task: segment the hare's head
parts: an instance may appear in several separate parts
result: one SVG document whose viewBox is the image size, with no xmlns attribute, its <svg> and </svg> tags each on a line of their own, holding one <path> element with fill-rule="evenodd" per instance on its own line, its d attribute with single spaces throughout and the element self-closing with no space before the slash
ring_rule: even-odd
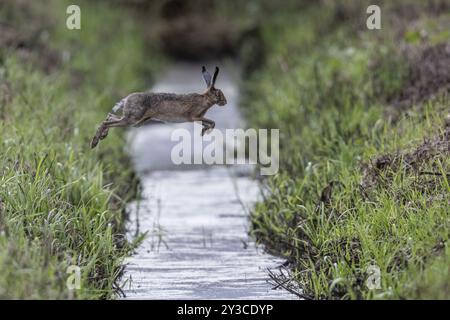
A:
<svg viewBox="0 0 450 320">
<path fill-rule="evenodd" d="M 205 93 L 209 100 L 216 104 L 220 106 L 223 106 L 227 104 L 227 101 L 223 93 L 220 89 L 215 88 L 215 84 L 219 69 L 220 68 L 216 67 L 213 77 L 212 78 L 210 74 L 206 69 L 204 65 L 202 68 L 202 72 L 203 78 L 207 86 L 207 90 Z"/>
</svg>

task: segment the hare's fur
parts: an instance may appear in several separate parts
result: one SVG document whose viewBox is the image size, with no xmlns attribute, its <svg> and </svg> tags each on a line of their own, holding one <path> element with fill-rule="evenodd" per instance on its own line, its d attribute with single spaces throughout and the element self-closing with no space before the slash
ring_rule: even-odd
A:
<svg viewBox="0 0 450 320">
<path fill-rule="evenodd" d="M 141 92 L 133 93 L 122 99 L 113 109 L 114 113 L 122 108 L 122 117 L 119 117 L 113 113 L 109 113 L 98 129 L 91 143 L 91 147 L 94 148 L 100 140 L 106 138 L 109 128 L 114 127 L 119 127 L 138 126 L 151 119 L 167 122 L 186 122 L 201 121 L 203 126 L 202 135 L 209 129 L 214 128 L 215 122 L 204 117 L 205 113 L 214 105 L 224 106 L 227 102 L 221 90 L 215 88 L 214 86 L 219 70 L 217 66 L 212 80 L 207 70 L 203 66 L 202 70 L 203 76 L 207 86 L 207 91 L 201 94 L 197 93 L 183 94 Z"/>
</svg>

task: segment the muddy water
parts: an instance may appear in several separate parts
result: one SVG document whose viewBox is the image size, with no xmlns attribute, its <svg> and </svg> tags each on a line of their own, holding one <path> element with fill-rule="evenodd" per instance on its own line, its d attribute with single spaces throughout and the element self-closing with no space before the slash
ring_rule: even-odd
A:
<svg viewBox="0 0 450 320">
<path fill-rule="evenodd" d="M 128 299 L 292 299 L 296 298 L 284 290 L 273 290 L 268 281 L 268 269 L 275 268 L 284 262 L 263 252 L 248 235 L 248 210 L 258 198 L 259 190 L 257 183 L 248 176 L 252 168 L 238 165 L 230 167 L 193 165 L 174 166 L 170 158 L 171 149 L 177 143 L 170 140 L 172 131 L 177 128 L 184 128 L 192 132 L 193 124 L 154 124 L 133 130 L 130 135 L 131 150 L 135 165 L 142 178 L 144 201 L 130 203 L 129 237 L 133 237 L 138 232 L 147 232 L 147 236 L 134 255 L 126 260 L 124 293 Z M 215 120 L 217 130 L 242 127 L 242 119 L 237 106 L 238 91 L 233 73 L 221 72 L 215 86 L 222 89 L 229 103 L 224 107 L 214 106 L 205 116 Z M 205 89 L 201 78 L 199 65 L 180 64 L 170 67 L 152 90 L 156 92 L 200 92 Z"/>
</svg>

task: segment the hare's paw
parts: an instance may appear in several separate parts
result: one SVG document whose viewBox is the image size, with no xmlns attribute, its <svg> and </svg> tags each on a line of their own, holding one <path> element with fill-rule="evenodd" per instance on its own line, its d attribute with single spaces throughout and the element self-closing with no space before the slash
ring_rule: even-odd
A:
<svg viewBox="0 0 450 320">
<path fill-rule="evenodd" d="M 108 128 L 104 128 L 102 132 L 101 132 L 99 136 L 99 140 L 102 140 L 106 138 L 108 134 L 109 130 Z"/>
<path fill-rule="evenodd" d="M 96 135 L 92 140 L 90 145 L 91 149 L 95 148 L 97 145 L 99 141 L 99 139 Z"/>
<path fill-rule="evenodd" d="M 201 134 L 201 136 L 204 136 L 205 133 L 209 133 L 207 134 L 211 133 L 211 132 L 214 128 L 214 126 L 206 126 L 208 127 L 203 127 Z"/>
<path fill-rule="evenodd" d="M 108 132 L 108 128 L 106 127 L 102 124 L 98 129 L 96 133 L 91 142 L 91 148 L 94 148 L 99 142 L 99 141 L 103 139 L 107 136 Z"/>
<path fill-rule="evenodd" d="M 202 128 L 201 136 L 204 136 L 205 133 L 209 133 L 211 132 L 213 128 L 208 126 L 206 126 Z"/>
</svg>

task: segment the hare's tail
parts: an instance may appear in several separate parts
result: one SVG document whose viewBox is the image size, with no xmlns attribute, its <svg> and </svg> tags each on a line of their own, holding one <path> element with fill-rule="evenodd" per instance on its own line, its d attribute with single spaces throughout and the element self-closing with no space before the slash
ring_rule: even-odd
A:
<svg viewBox="0 0 450 320">
<path fill-rule="evenodd" d="M 124 107 L 126 99 L 123 99 L 121 100 L 117 103 L 116 103 L 112 109 L 113 112 L 115 113 Z"/>
</svg>

